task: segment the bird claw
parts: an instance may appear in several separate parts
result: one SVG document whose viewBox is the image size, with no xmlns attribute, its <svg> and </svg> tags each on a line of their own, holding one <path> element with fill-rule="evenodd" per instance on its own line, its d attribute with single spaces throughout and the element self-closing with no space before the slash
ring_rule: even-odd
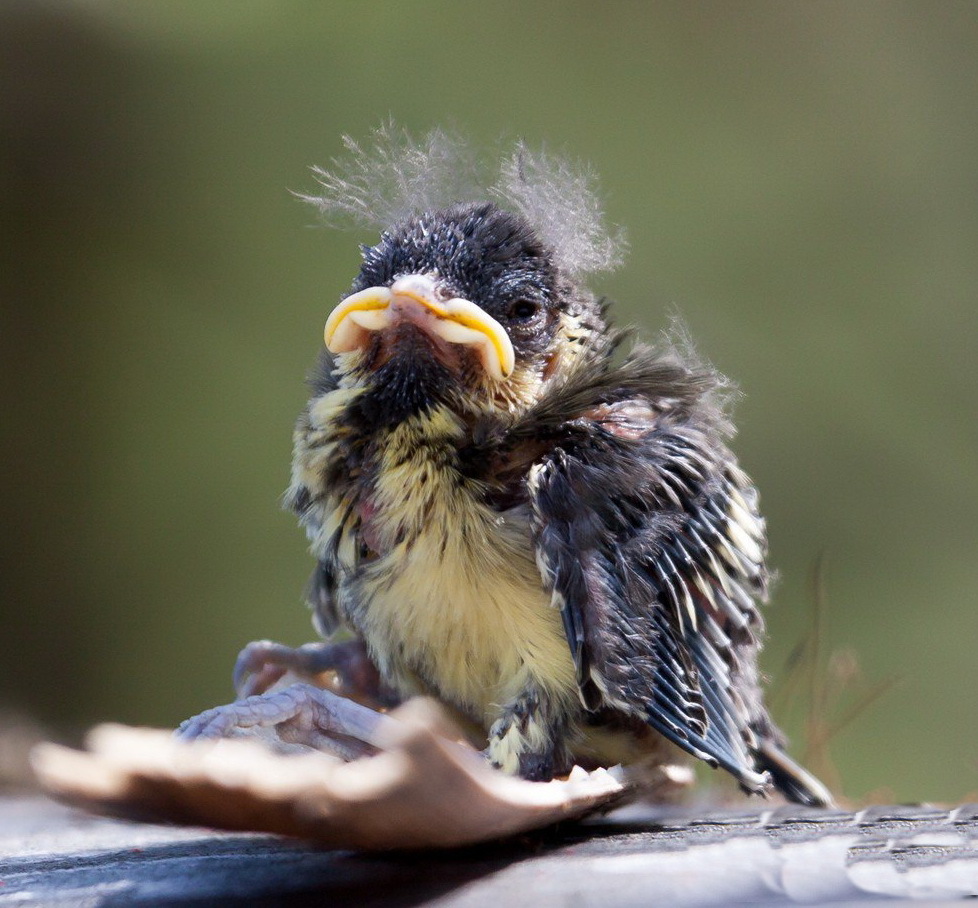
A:
<svg viewBox="0 0 978 908">
<path fill-rule="evenodd" d="M 233 685 L 238 698 L 242 699 L 263 693 L 284 676 L 290 668 L 296 669 L 288 663 L 294 660 L 299 651 L 270 640 L 260 640 L 248 643 L 241 651 L 237 657 L 233 672 Z"/>
<path fill-rule="evenodd" d="M 227 737 L 241 731 L 252 731 L 262 728 L 273 728 L 281 741 L 335 754 L 348 760 L 376 752 L 380 735 L 385 727 L 396 720 L 331 692 L 306 683 L 300 683 L 272 693 L 251 696 L 233 703 L 209 709 L 181 723 L 175 734 L 178 739 L 189 741 Z"/>
<path fill-rule="evenodd" d="M 246 645 L 237 658 L 233 674 L 233 682 L 238 700 L 265 693 L 289 672 L 322 686 L 322 674 L 333 673 L 337 682 L 336 686 L 343 695 L 361 702 L 382 707 L 396 706 L 400 699 L 385 687 L 362 642 L 358 638 L 337 643 L 322 642 L 305 644 L 294 648 L 268 640 L 255 641 Z"/>
</svg>

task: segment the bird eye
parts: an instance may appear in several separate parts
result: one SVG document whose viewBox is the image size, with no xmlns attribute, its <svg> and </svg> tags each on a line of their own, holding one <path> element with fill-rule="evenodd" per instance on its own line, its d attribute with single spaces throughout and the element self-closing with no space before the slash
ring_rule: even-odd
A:
<svg viewBox="0 0 978 908">
<path fill-rule="evenodd" d="M 538 304 L 529 300 L 518 300 L 509 307 L 507 314 L 510 319 L 518 321 L 526 321 L 532 318 L 536 315 L 540 308 Z"/>
</svg>

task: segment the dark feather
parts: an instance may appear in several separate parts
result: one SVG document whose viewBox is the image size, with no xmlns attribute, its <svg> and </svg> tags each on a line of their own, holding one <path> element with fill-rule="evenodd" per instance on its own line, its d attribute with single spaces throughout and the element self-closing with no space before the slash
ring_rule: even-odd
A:
<svg viewBox="0 0 978 908">
<path fill-rule="evenodd" d="M 638 348 L 618 367 L 609 367 L 592 383 L 570 381 L 536 406 L 534 416 L 562 435 L 558 447 L 538 464 L 530 481 L 537 544 L 546 575 L 563 609 L 564 621 L 587 708 L 610 708 L 642 719 L 670 740 L 696 756 L 730 771 L 747 790 L 762 791 L 770 784 L 771 759 L 757 758 L 758 739 L 770 725 L 758 692 L 754 665 L 761 620 L 753 599 L 765 592 L 763 523 L 753 508 L 754 494 L 722 440 L 724 426 L 719 409 L 701 405 L 714 386 L 710 372 L 685 370 L 679 361 Z M 798 795 L 777 774 L 773 780 L 791 796 Z"/>
<path fill-rule="evenodd" d="M 657 349 L 639 343 L 626 353 L 622 352 L 633 340 L 631 331 L 602 327 L 603 336 L 592 339 L 591 348 L 579 363 L 545 393 L 511 430 L 511 436 L 523 432 L 534 435 L 551 430 L 565 430 L 569 414 L 584 414 L 597 406 L 627 401 L 655 401 L 658 406 L 685 413 L 695 406 L 720 428 L 726 428 L 718 395 L 724 388 L 723 380 L 712 370 L 681 354 L 671 342 Z"/>
<path fill-rule="evenodd" d="M 328 637 L 339 628 L 342 622 L 335 599 L 336 587 L 336 580 L 332 569 L 327 563 L 319 561 L 309 580 L 305 593 L 305 597 L 313 612 L 316 630 L 324 637 Z"/>
</svg>

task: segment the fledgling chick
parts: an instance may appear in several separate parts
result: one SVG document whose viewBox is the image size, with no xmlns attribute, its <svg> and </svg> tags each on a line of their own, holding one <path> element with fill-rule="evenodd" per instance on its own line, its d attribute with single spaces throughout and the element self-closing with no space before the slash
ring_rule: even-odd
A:
<svg viewBox="0 0 978 908">
<path fill-rule="evenodd" d="M 431 694 L 480 726 L 488 736 L 487 755 L 496 766 L 529 779 L 548 779 L 580 761 L 600 762 L 663 748 L 663 739 L 732 774 L 750 793 L 776 788 L 795 801 L 818 805 L 831 800 L 824 787 L 789 759 L 762 701 L 756 661 L 763 627 L 756 603 L 766 597 L 765 534 L 754 488 L 728 448 L 721 382 L 716 372 L 670 345 L 624 349 L 625 334 L 609 323 L 606 305 L 582 283 L 587 274 L 616 264 L 622 245 L 604 231 L 589 179 L 562 162 L 518 148 L 493 184 L 471 195 L 457 183 L 470 169 L 461 150 L 439 132 L 417 146 L 394 130 L 381 130 L 371 153 L 348 141 L 351 160 L 319 175 L 324 192 L 314 200 L 327 215 L 348 215 L 384 230 L 378 243 L 362 249 L 363 263 L 351 287 L 327 319 L 323 359 L 313 380 L 313 396 L 297 424 L 292 481 L 286 499 L 308 534 L 317 564 L 309 592 L 318 627 L 326 636 L 343 627 L 353 630 L 388 691 Z M 277 662 L 267 647 L 259 661 Z"/>
</svg>

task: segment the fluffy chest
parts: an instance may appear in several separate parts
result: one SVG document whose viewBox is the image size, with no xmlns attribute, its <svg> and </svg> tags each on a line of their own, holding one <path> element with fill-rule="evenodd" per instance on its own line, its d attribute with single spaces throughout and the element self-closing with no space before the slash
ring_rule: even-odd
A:
<svg viewBox="0 0 978 908">
<path fill-rule="evenodd" d="M 535 562 L 528 515 L 523 507 L 499 513 L 484 502 L 480 484 L 462 475 L 457 466 L 457 447 L 461 429 L 447 413 L 436 412 L 421 420 L 396 427 L 376 445 L 355 501 L 336 501 L 332 526 L 346 513 L 335 552 L 341 577 L 339 604 L 368 643 L 383 674 L 396 684 L 409 689 L 413 680 L 489 723 L 528 686 L 535 685 L 563 699 L 577 698 L 575 675 L 559 612 L 552 605 Z"/>
</svg>

